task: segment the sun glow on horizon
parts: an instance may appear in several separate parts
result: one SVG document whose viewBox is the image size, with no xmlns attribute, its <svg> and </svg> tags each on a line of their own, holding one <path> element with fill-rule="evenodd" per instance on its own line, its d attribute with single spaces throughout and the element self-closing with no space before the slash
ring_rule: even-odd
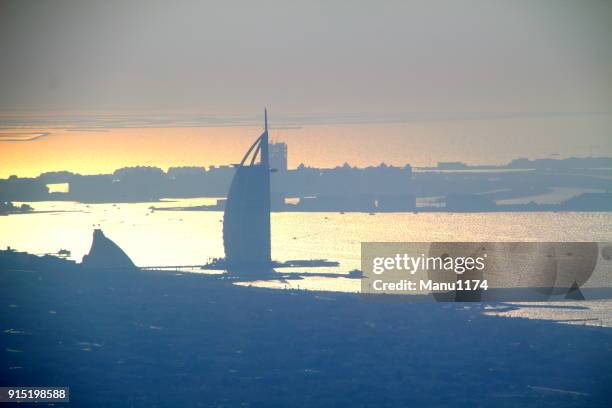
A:
<svg viewBox="0 0 612 408">
<path fill-rule="evenodd" d="M 467 121 L 355 124 L 322 124 L 275 128 L 272 120 L 270 140 L 288 143 L 288 168 L 295 168 L 302 163 L 308 166 L 325 168 L 347 164 L 362 167 L 384 163 L 391 165 L 435 166 L 437 162 L 458 161 L 475 164 L 503 164 L 519 157 L 536 158 L 582 156 L 589 153 L 583 145 L 587 144 L 599 147 L 596 154 L 601 156 L 612 155 L 612 144 L 608 138 L 609 116 L 594 118 L 547 118 L 512 120 L 502 119 Z M 122 167 L 139 166 L 156 166 L 164 170 L 177 166 L 194 166 L 209 167 L 238 163 L 246 150 L 262 131 L 262 126 L 241 125 L 235 126 L 114 127 L 73 127 L 4 127 L 0 132 L 0 179 L 15 175 L 22 177 L 35 177 L 44 172 L 64 170 L 82 174 L 110 173 Z M 575 134 L 591 135 L 587 140 L 575 141 Z"/>
</svg>

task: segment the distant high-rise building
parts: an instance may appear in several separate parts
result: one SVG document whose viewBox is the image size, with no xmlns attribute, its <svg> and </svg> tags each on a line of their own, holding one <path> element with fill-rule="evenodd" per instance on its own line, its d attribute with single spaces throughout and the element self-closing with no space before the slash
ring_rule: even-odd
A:
<svg viewBox="0 0 612 408">
<path fill-rule="evenodd" d="M 223 224 L 223 236 L 226 266 L 228 271 L 238 273 L 260 273 L 271 270 L 270 194 L 270 163 L 267 116 L 266 111 L 264 130 L 260 137 L 253 143 L 244 156 L 240 164 L 236 165 L 234 174 L 225 204 Z"/>
<path fill-rule="evenodd" d="M 282 142 L 273 143 L 273 142 L 269 144 L 270 167 L 278 171 L 287 171 L 288 165 L 287 166 L 288 151 L 287 144 Z"/>
</svg>

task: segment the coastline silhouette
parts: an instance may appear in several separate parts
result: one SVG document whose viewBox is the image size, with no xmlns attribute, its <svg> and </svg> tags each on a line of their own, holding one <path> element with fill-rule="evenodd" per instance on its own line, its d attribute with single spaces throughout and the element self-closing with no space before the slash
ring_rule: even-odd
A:
<svg viewBox="0 0 612 408">
<path fill-rule="evenodd" d="M 471 166 L 461 163 L 439 163 L 437 167 L 415 169 L 410 166 L 398 167 L 382 164 L 365 168 L 356 168 L 347 164 L 331 169 L 313 168 L 301 165 L 294 169 L 286 168 L 288 147 L 285 143 L 269 143 L 270 191 L 270 211 L 308 211 L 409 212 L 418 211 L 481 212 L 504 211 L 612 211 L 612 158 L 580 158 L 535 160 L 519 159 L 504 166 Z M 45 173 L 35 178 L 10 177 L 0 180 L 0 201 L 75 201 L 87 203 L 153 202 L 163 199 L 201 197 L 213 197 L 219 199 L 216 205 L 176 208 L 153 208 L 160 210 L 224 211 L 226 197 L 239 166 L 199 167 L 173 167 L 164 172 L 161 168 L 140 166 L 120 169 L 111 174 L 81 175 L 66 171 Z M 50 186 L 62 185 L 66 191 L 49 192 Z M 240 171 L 245 174 L 247 165 Z"/>
</svg>

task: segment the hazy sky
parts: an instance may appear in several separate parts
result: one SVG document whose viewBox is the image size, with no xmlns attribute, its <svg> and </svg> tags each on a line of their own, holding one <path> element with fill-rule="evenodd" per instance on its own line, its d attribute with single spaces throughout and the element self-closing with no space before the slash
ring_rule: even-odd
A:
<svg viewBox="0 0 612 408">
<path fill-rule="evenodd" d="M 89 110 L 155 109 L 202 110 L 211 113 L 251 113 L 268 104 L 279 113 L 382 112 L 608 111 L 612 105 L 612 2 L 603 0 L 423 1 L 162 1 L 41 1 L 0 1 L 0 109 Z"/>
<path fill-rule="evenodd" d="M 436 113 L 453 115 L 465 113 L 551 113 L 571 114 L 529 126 L 520 120 L 490 123 L 480 129 L 444 126 L 418 134 L 394 132 L 390 154 L 398 154 L 397 138 L 441 139 L 471 135 L 497 143 L 496 137 L 544 138 L 567 154 L 585 153 L 583 145 L 592 144 L 608 155 L 611 151 L 612 118 L 604 113 L 612 111 L 612 0 L 564 0 L 334 1 L 172 1 L 0 0 L 0 112 L 175 112 L 214 115 L 255 115 L 268 105 L 277 121 L 293 116 L 295 124 L 317 124 L 319 115 L 331 116 L 348 113 L 365 118 L 379 119 L 391 115 Z M 363 159 L 344 155 L 340 148 L 329 164 Z M 404 158 L 419 161 L 409 154 L 411 147 L 406 143 Z M 338 145 L 334 132 L 328 132 L 328 142 Z M 313 133 L 303 132 L 313 142 L 321 143 Z M 528 141 L 519 152 L 530 155 Z M 369 134 L 383 140 L 385 135 L 373 133 Z M 309 161 L 296 156 L 295 162 Z"/>
</svg>

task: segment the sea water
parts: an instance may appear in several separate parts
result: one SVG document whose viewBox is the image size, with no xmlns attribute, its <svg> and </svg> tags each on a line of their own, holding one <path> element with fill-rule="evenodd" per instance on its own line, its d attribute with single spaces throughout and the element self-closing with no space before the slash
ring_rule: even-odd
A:
<svg viewBox="0 0 612 408">
<path fill-rule="evenodd" d="M 360 267 L 361 242 L 390 241 L 409 242 L 456 241 L 587 241 L 612 242 L 612 213 L 545 212 L 537 213 L 345 213 L 272 213 L 272 255 L 274 260 L 281 261 L 296 259 L 326 259 L 339 262 L 339 267 L 283 269 L 284 272 L 319 272 L 345 274 Z M 213 258 L 223 257 L 222 224 L 223 213 L 218 211 L 159 211 L 151 207 L 178 207 L 213 204 L 216 199 L 208 198 L 168 199 L 158 202 L 103 204 L 87 204 L 71 202 L 28 202 L 37 212 L 0 217 L 0 246 L 37 254 L 56 253 L 61 249 L 70 250 L 70 259 L 78 261 L 89 251 L 93 228 L 100 228 L 126 252 L 138 266 L 147 267 L 203 265 Z M 534 305 L 503 311 L 511 316 L 550 318 L 601 325 L 612 325 L 612 301 L 580 302 L 578 308 L 563 309 Z M 313 277 L 299 280 L 255 282 L 254 285 L 285 289 L 302 289 L 359 292 L 360 283 L 358 279 Z M 612 275 L 599 273 L 593 276 L 586 286 L 612 287 Z M 193 267 L 193 272 L 204 272 Z"/>
</svg>

